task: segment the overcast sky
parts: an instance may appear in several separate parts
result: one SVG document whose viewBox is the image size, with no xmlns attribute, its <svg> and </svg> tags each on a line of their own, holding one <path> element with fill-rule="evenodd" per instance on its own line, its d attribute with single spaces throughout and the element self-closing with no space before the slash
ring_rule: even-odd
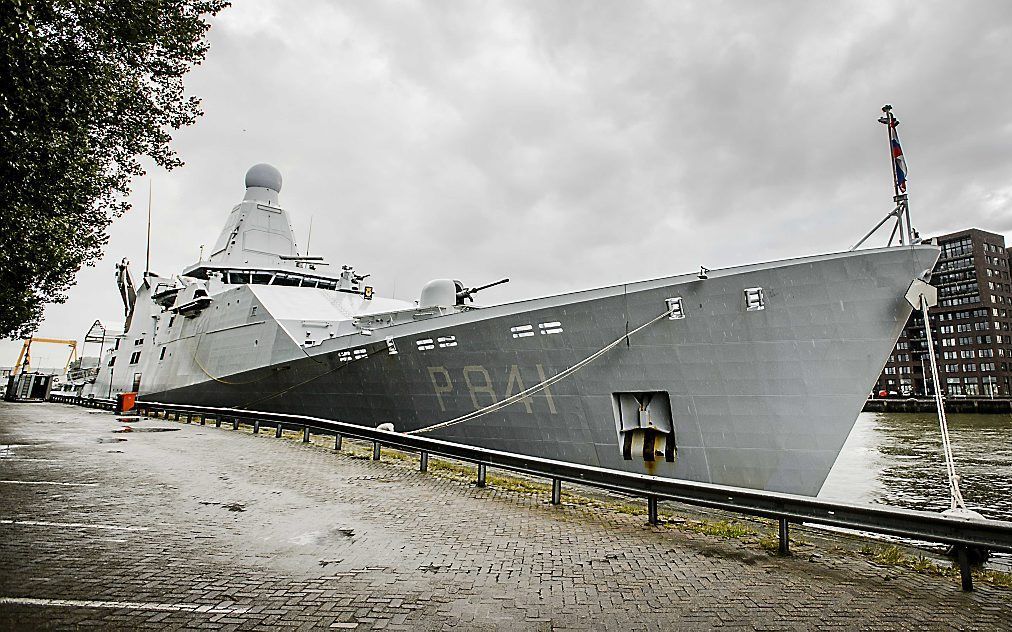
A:
<svg viewBox="0 0 1012 632">
<path fill-rule="evenodd" d="M 893 103 L 909 168 L 909 192 L 914 224 L 925 236 L 972 226 L 1012 234 L 1012 2 L 817 2 L 439 1 L 425 2 L 240 0 L 213 21 L 208 59 L 188 77 L 188 91 L 202 97 L 206 114 L 196 125 L 175 134 L 174 145 L 186 165 L 170 173 L 151 170 L 154 203 L 152 270 L 168 275 L 197 260 L 201 244 L 212 245 L 231 208 L 242 199 L 245 169 L 257 162 L 270 162 L 284 173 L 281 203 L 289 210 L 303 251 L 312 217 L 311 253 L 370 274 L 379 294 L 414 300 L 428 279 L 453 276 L 472 286 L 509 276 L 512 283 L 481 295 L 487 303 L 690 271 L 846 249 L 892 208 L 892 188 L 885 127 L 876 122 L 882 104 Z M 135 183 L 134 210 L 114 223 L 105 259 L 81 272 L 67 304 L 50 307 L 38 335 L 80 339 L 95 318 L 121 329 L 122 311 L 112 267 L 124 255 L 132 261 L 136 278 L 143 268 L 148 177 Z M 63 350 L 38 346 L 34 365 L 63 364 Z M 20 343 L 0 343 L 0 364 L 12 365 Z"/>
</svg>

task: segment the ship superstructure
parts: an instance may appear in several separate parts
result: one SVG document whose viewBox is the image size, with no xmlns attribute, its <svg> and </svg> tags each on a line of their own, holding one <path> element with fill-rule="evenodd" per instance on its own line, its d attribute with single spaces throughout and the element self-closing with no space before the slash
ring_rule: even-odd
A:
<svg viewBox="0 0 1012 632">
<path fill-rule="evenodd" d="M 820 489 L 912 309 L 903 296 L 913 280 L 929 273 L 940 251 L 926 244 L 836 253 L 655 279 L 485 307 L 465 303 L 471 292 L 452 279 L 437 279 L 424 286 L 415 302 L 378 297 L 349 266 L 332 273 L 322 258 L 299 255 L 287 213 L 278 203 L 282 177 L 273 167 L 258 164 L 247 173 L 245 199 L 234 208 L 211 254 L 173 278 L 147 274 L 138 290 L 127 330 L 104 361 L 94 389 L 96 397 L 136 390 L 142 399 L 289 412 L 372 426 L 388 422 L 404 433 L 432 428 L 432 436 L 504 450 L 670 477 L 814 495 Z"/>
</svg>

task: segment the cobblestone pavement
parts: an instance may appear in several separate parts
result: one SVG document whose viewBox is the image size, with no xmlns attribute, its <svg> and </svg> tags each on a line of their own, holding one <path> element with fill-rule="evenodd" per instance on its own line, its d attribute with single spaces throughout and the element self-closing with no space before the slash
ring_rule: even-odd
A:
<svg viewBox="0 0 1012 632">
<path fill-rule="evenodd" d="M 447 476 L 417 473 L 415 463 L 373 460 L 320 446 L 157 419 L 135 422 L 134 429 L 170 428 L 174 431 L 114 433 L 122 425 L 109 413 L 57 404 L 0 404 L 0 627 L 7 629 L 140 628 L 177 629 L 459 629 L 548 630 L 571 629 L 638 630 L 729 628 L 762 629 L 916 629 L 931 628 L 996 629 L 1012 625 L 1012 591 L 981 585 L 976 593 L 961 594 L 955 580 L 871 565 L 865 558 L 828 551 L 782 559 L 732 541 L 645 524 L 644 515 L 549 504 L 547 493 L 491 485 L 483 490 Z"/>
</svg>

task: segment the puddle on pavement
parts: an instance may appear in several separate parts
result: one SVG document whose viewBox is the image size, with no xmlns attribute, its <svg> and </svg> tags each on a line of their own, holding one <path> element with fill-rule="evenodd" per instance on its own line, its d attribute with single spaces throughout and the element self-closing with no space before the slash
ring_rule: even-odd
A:
<svg viewBox="0 0 1012 632">
<path fill-rule="evenodd" d="M 148 432 L 165 432 L 178 431 L 180 428 L 139 428 L 125 427 L 118 430 L 111 431 L 117 433 L 125 433 Z"/>
<path fill-rule="evenodd" d="M 243 512 L 247 509 L 244 504 L 235 502 L 231 503 L 223 503 L 208 501 L 201 501 L 199 504 L 207 506 L 219 506 L 231 512 Z"/>
</svg>

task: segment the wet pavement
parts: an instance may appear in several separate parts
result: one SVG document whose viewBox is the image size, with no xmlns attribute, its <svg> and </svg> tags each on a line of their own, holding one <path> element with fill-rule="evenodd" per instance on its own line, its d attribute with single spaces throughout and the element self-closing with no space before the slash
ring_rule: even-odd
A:
<svg viewBox="0 0 1012 632">
<path fill-rule="evenodd" d="M 607 630 L 739 628 L 746 629 L 904 629 L 947 628 L 993 630 L 1012 625 L 1012 591 L 987 585 L 970 594 L 960 593 L 957 580 L 872 564 L 867 559 L 823 546 L 784 560 L 736 541 L 645 524 L 645 515 L 576 505 L 550 506 L 547 488 L 493 484 L 483 490 L 451 476 L 418 473 L 414 462 L 387 459 L 378 463 L 349 452 L 335 453 L 329 438 L 314 445 L 158 419 L 130 420 L 131 433 L 109 413 L 64 405 L 0 403 L 0 629 L 400 629 Z M 134 432 L 141 429 L 174 428 L 175 432 Z"/>
</svg>

